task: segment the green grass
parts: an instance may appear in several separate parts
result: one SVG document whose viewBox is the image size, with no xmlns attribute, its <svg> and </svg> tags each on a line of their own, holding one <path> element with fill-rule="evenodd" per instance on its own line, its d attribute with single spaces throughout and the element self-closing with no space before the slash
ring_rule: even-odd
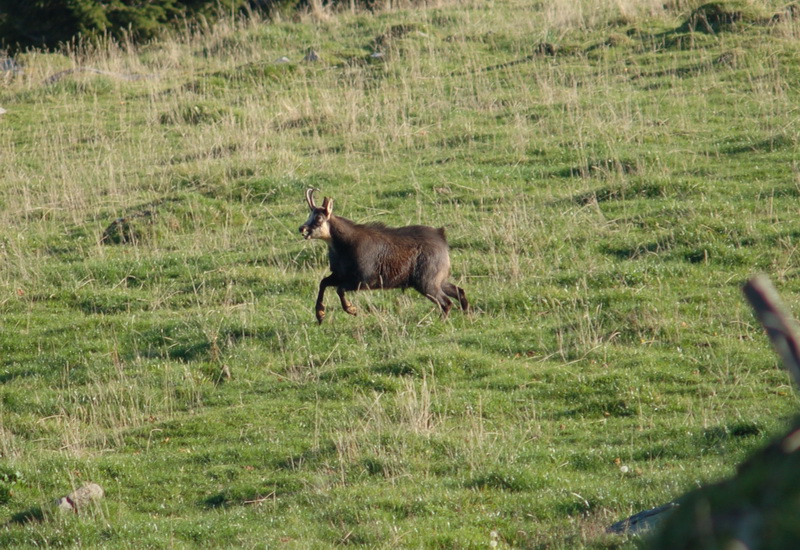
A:
<svg viewBox="0 0 800 550">
<path fill-rule="evenodd" d="M 480 548 L 495 540 L 500 548 L 636 548 L 643 542 L 604 534 L 606 525 L 731 474 L 746 456 L 784 428 L 798 406 L 792 385 L 742 298 L 739 286 L 754 272 L 768 272 L 791 308 L 800 312 L 797 199 L 800 193 L 796 106 L 800 97 L 800 23 L 790 17 L 767 23 L 783 4 L 761 1 L 741 20 L 710 33 L 682 29 L 696 4 L 680 2 L 662 10 L 661 2 L 546 3 L 518 0 L 363 13 L 315 11 L 294 21 L 230 22 L 136 47 L 109 47 L 23 55 L 24 73 L 0 87 L 0 182 L 0 544 L 15 547 L 279 547 Z M 299 238 L 307 186 L 335 199 L 335 212 L 357 221 L 446 226 L 455 278 L 475 307 L 442 321 L 431 303 L 413 292 L 356 293 L 357 318 L 343 314 L 331 293 L 325 323 L 317 327 L 312 308 L 319 280 L 327 273 L 325 246 Z M 51 513 L 50 502 L 89 480 L 103 485 L 107 497 L 91 511 L 70 517 Z M 117 217 L 128 217 L 136 232 L 131 243 L 102 243 L 103 232 Z M 45 77 L 78 65 L 145 76 L 139 80 L 76 72 L 46 86 Z M 301 61 L 309 47 L 320 53 L 321 63 Z"/>
</svg>

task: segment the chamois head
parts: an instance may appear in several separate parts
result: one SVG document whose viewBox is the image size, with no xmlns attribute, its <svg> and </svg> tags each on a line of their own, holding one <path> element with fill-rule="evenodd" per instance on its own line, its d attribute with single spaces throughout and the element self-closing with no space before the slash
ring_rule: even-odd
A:
<svg viewBox="0 0 800 550">
<path fill-rule="evenodd" d="M 309 188 L 306 192 L 306 198 L 310 211 L 309 217 L 305 223 L 299 227 L 299 231 L 305 239 L 321 239 L 329 242 L 331 238 L 330 227 L 330 219 L 332 215 L 332 210 L 333 200 L 327 197 L 324 198 L 323 203 L 321 207 L 316 206 L 314 202 L 313 195 L 314 189 Z"/>
</svg>

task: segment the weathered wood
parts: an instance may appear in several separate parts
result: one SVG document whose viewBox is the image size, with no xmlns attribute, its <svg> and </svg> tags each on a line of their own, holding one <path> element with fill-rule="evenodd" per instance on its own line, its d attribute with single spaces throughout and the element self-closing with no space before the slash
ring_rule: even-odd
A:
<svg viewBox="0 0 800 550">
<path fill-rule="evenodd" d="M 800 388 L 800 347 L 794 321 L 785 308 L 776 290 L 768 278 L 763 275 L 757 275 L 750 280 L 743 286 L 743 291 L 754 310 L 757 317 L 765 329 L 773 347 L 780 357 L 785 367 L 791 374 L 799 390 Z"/>
</svg>

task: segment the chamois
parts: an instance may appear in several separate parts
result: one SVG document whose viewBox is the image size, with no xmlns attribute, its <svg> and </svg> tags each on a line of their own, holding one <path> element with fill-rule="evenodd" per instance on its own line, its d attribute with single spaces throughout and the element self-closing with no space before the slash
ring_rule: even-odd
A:
<svg viewBox="0 0 800 550">
<path fill-rule="evenodd" d="M 443 319 L 447 316 L 453 304 L 447 296 L 457 299 L 465 313 L 470 308 L 464 290 L 447 280 L 450 274 L 449 250 L 443 229 L 419 225 L 391 228 L 379 223 L 357 224 L 345 218 L 332 215 L 333 200 L 325 196 L 322 206 L 316 206 L 313 197 L 314 189 L 307 189 L 306 198 L 310 212 L 309 219 L 298 229 L 305 239 L 321 239 L 328 244 L 331 274 L 321 280 L 315 308 L 317 321 L 321 324 L 325 315 L 323 299 L 326 288 L 334 285 L 345 313 L 356 315 L 358 310 L 346 299 L 345 292 L 368 289 L 413 288 L 441 307 Z"/>
</svg>

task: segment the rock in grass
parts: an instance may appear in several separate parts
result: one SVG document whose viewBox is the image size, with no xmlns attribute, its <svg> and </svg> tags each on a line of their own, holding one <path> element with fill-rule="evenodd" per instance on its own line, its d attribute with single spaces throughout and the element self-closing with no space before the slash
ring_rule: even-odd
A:
<svg viewBox="0 0 800 550">
<path fill-rule="evenodd" d="M 608 527 L 606 531 L 609 533 L 639 535 L 650 531 L 659 525 L 678 505 L 676 502 L 671 502 L 664 505 L 638 513 L 624 520 L 618 522 Z"/>
<path fill-rule="evenodd" d="M 74 512 L 76 513 L 91 503 L 101 500 L 104 496 L 104 491 L 101 486 L 95 483 L 90 483 L 75 490 L 69 494 L 61 498 L 56 500 L 56 506 L 59 511 L 64 512 Z"/>
</svg>

